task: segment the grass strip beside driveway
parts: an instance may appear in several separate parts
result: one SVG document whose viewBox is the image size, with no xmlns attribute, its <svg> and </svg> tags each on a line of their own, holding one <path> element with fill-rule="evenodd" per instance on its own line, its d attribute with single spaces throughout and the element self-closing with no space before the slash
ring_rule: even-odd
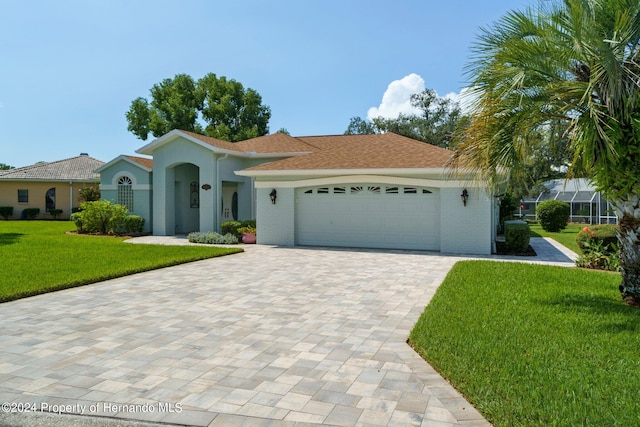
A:
<svg viewBox="0 0 640 427">
<path fill-rule="evenodd" d="M 242 248 L 226 248 L 194 246 L 136 245 L 123 243 L 124 238 L 64 234 L 76 228 L 72 222 L 60 221 L 0 221 L 0 302 L 7 301 L 53 291 L 97 282 L 149 270 L 240 252 Z"/>
<path fill-rule="evenodd" d="M 485 261 L 469 261 L 456 264 L 439 288 L 411 333 L 410 343 L 428 362 L 448 380 L 495 426 L 574 426 L 578 425 L 611 426 L 639 425 L 637 398 L 640 387 L 640 363 L 638 359 L 640 344 L 640 311 L 623 303 L 617 288 L 620 282 L 620 274 L 558 267 Z"/>
</svg>

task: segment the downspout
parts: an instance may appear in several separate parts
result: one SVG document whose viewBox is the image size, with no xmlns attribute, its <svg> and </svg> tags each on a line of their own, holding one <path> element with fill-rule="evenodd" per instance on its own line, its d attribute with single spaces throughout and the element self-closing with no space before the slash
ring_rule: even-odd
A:
<svg viewBox="0 0 640 427">
<path fill-rule="evenodd" d="M 73 182 L 71 181 L 69 181 L 70 189 L 69 187 L 70 192 L 69 194 L 70 198 L 69 205 L 69 218 L 71 218 L 71 216 L 73 209 Z"/>
<path fill-rule="evenodd" d="M 216 183 L 215 208 L 215 215 L 214 217 L 216 222 L 215 227 L 217 232 L 221 232 L 220 223 L 221 223 L 220 219 L 220 213 L 221 191 L 222 185 L 220 179 L 220 161 L 226 159 L 230 154 L 226 153 L 221 157 L 216 158 Z"/>
</svg>

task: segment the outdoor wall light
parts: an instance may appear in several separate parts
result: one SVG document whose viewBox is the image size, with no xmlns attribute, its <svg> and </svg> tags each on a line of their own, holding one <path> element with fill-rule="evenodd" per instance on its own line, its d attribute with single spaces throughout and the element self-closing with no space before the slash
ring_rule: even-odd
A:
<svg viewBox="0 0 640 427">
<path fill-rule="evenodd" d="M 469 194 L 466 188 L 464 188 L 461 195 L 461 198 L 464 206 L 466 207 L 467 202 L 469 195 Z"/>
<path fill-rule="evenodd" d="M 276 189 L 272 189 L 272 190 L 269 195 L 271 200 L 272 204 L 276 204 L 277 194 L 277 193 Z"/>
</svg>

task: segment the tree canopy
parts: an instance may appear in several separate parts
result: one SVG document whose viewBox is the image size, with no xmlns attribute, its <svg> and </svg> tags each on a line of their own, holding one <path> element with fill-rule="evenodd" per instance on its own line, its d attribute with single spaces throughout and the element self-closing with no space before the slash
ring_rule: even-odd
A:
<svg viewBox="0 0 640 427">
<path fill-rule="evenodd" d="M 392 132 L 444 148 L 451 148 L 455 145 L 454 141 L 456 133 L 463 129 L 467 121 L 460 108 L 458 103 L 448 98 L 438 96 L 434 90 L 428 89 L 411 96 L 411 105 L 419 110 L 419 114 L 400 114 L 395 118 L 387 118 L 381 117 L 373 118 L 370 122 L 356 116 L 351 119 L 345 134 L 364 134 Z"/>
<path fill-rule="evenodd" d="M 14 169 L 14 167 L 4 163 L 0 163 L 0 170 L 7 170 Z"/>
<path fill-rule="evenodd" d="M 458 146 L 452 165 L 472 169 L 494 183 L 501 170 L 509 169 L 513 175 L 525 173 L 532 151 L 539 147 L 540 135 L 551 132 L 566 137 L 573 159 L 569 173 L 585 170 L 614 207 L 620 228 L 622 278 L 621 293 L 628 302 L 640 305 L 640 167 L 640 2 L 636 0 L 554 0 L 540 2 L 538 7 L 509 13 L 491 27 L 484 29 L 473 49 L 473 59 L 469 66 L 470 85 L 477 100 L 468 130 L 462 143 Z"/>
<path fill-rule="evenodd" d="M 209 73 L 197 81 L 187 74 L 179 74 L 172 78 L 165 79 L 150 88 L 150 100 L 140 97 L 133 100 L 126 116 L 128 123 L 128 130 L 142 140 L 146 140 L 150 132 L 155 137 L 161 136 L 174 129 L 185 130 L 233 142 L 264 135 L 269 131 L 268 124 L 271 114 L 270 108 L 262 103 L 262 98 L 254 89 L 246 88 L 235 80 Z"/>
</svg>

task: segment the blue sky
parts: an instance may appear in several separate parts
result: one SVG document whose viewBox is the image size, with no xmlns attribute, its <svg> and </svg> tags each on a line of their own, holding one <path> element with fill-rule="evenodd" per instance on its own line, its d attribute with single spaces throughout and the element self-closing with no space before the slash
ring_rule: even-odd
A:
<svg viewBox="0 0 640 427">
<path fill-rule="evenodd" d="M 72 0 L 48 1 L 0 0 L 0 162 L 19 167 L 42 161 L 55 161 L 85 152 L 105 162 L 121 154 L 132 154 L 145 143 L 128 132 L 125 114 L 133 98 L 148 97 L 152 85 L 183 72 L 197 79 L 210 72 L 235 80 L 258 91 L 271 110 L 270 132 L 285 127 L 294 136 L 344 133 L 352 116 L 367 117 L 369 110 L 395 114 L 409 89 L 433 88 L 442 96 L 458 92 L 465 87 L 464 65 L 469 62 L 469 49 L 479 32 L 509 11 L 533 4 L 528 0 L 444 0 L 351 0 L 207 0 Z"/>
</svg>

